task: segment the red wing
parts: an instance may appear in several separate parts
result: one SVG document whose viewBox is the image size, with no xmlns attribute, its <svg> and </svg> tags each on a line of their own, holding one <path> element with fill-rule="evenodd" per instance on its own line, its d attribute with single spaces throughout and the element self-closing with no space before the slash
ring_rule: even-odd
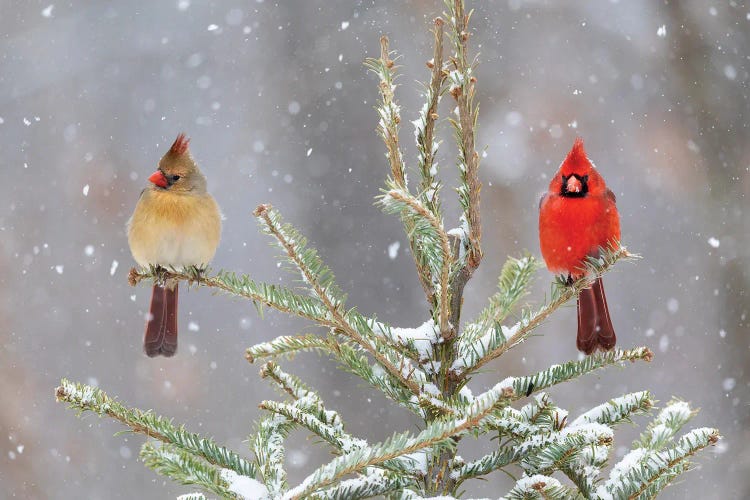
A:
<svg viewBox="0 0 750 500">
<path fill-rule="evenodd" d="M 616 203 L 616 196 L 612 190 L 611 189 L 607 189 L 606 196 L 614 203 Z"/>
</svg>

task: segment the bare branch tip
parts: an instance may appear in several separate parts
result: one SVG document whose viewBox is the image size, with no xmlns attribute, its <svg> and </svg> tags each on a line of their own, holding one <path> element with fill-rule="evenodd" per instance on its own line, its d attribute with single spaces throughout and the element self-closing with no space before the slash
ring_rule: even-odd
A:
<svg viewBox="0 0 750 500">
<path fill-rule="evenodd" d="M 254 217 L 259 217 L 266 213 L 266 212 L 273 207 L 269 204 L 260 204 L 253 212 Z"/>
<path fill-rule="evenodd" d="M 136 268 L 134 267 L 133 267 L 129 270 L 128 275 L 128 281 L 129 285 L 133 287 L 137 285 L 141 278 Z"/>
<path fill-rule="evenodd" d="M 647 362 L 651 362 L 654 356 L 653 352 L 650 349 L 646 348 L 644 352 L 643 359 Z"/>
<path fill-rule="evenodd" d="M 259 373 L 261 378 L 266 378 L 271 374 L 272 368 L 272 362 L 268 362 L 264 364 L 260 367 Z"/>
</svg>

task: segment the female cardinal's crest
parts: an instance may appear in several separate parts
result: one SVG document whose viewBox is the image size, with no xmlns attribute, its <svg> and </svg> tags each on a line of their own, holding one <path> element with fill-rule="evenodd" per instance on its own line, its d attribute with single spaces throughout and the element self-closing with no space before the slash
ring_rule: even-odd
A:
<svg viewBox="0 0 750 500">
<path fill-rule="evenodd" d="M 177 137 L 170 149 L 168 153 L 179 156 L 183 154 L 188 151 L 188 147 L 190 139 L 186 137 L 185 133 L 180 133 Z"/>
</svg>

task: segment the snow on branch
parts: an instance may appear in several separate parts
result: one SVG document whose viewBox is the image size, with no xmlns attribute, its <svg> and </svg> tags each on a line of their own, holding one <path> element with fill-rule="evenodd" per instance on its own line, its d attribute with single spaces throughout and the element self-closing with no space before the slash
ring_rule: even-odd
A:
<svg viewBox="0 0 750 500">
<path fill-rule="evenodd" d="M 449 75 L 450 92 L 457 104 L 457 119 L 451 119 L 459 152 L 457 163 L 460 175 L 461 185 L 457 188 L 460 203 L 463 209 L 464 217 L 468 224 L 468 235 L 469 249 L 465 266 L 468 276 L 478 267 L 482 257 L 480 212 L 479 208 L 481 184 L 478 177 L 479 163 L 479 156 L 475 148 L 475 138 L 478 115 L 478 107 L 474 103 L 476 83 L 477 79 L 474 75 L 476 61 L 468 62 L 468 41 L 470 37 L 468 26 L 471 14 L 465 12 L 463 0 L 445 0 L 449 22 L 448 35 L 453 47 L 453 55 L 450 60 L 454 68 Z"/>
<path fill-rule="evenodd" d="M 344 426 L 340 416 L 336 411 L 327 410 L 317 393 L 311 390 L 297 377 L 281 370 L 275 363 L 269 362 L 261 370 L 261 376 L 265 378 L 271 378 L 288 394 L 295 400 L 290 404 L 271 401 L 265 401 L 260 404 L 261 408 L 283 416 L 297 424 L 305 427 L 325 440 L 344 453 L 367 446 L 366 441 L 351 436 L 344 431 Z"/>
<path fill-rule="evenodd" d="M 333 282 L 333 276 L 328 267 L 323 264 L 314 249 L 307 248 L 305 239 L 288 224 L 283 224 L 280 215 L 268 205 L 260 205 L 255 212 L 256 217 L 263 223 L 268 233 L 276 237 L 282 247 L 287 253 L 288 257 L 297 267 L 311 290 L 327 309 L 329 319 L 324 325 L 333 327 L 335 332 L 348 338 L 360 346 L 376 359 L 381 366 L 415 394 L 419 392 L 418 384 L 411 377 L 415 370 L 404 371 L 405 364 L 391 346 L 384 345 L 380 338 L 373 335 L 371 330 L 364 332 L 357 330 L 347 319 L 347 313 L 343 308 L 345 299 Z"/>
<path fill-rule="evenodd" d="M 147 442 L 141 447 L 140 458 L 144 465 L 161 475 L 172 479 L 184 485 L 197 485 L 224 498 L 243 498 L 230 490 L 230 483 L 225 480 L 223 471 L 228 471 L 212 465 L 177 447 L 167 444 L 158 446 L 151 442 Z"/>
<path fill-rule="evenodd" d="M 430 83 L 424 85 L 425 91 L 425 102 L 420 111 L 419 116 L 413 123 L 415 127 L 415 136 L 418 152 L 418 162 L 421 178 L 419 189 L 419 199 L 435 217 L 441 217 L 439 194 L 441 183 L 437 180 L 438 164 L 435 158 L 440 143 L 435 138 L 435 127 L 438 116 L 437 108 L 445 89 L 444 84 L 447 73 L 444 69 L 443 60 L 444 21 L 439 17 L 434 20 L 433 34 L 434 38 L 433 58 L 426 63 L 431 73 Z"/>
<path fill-rule="evenodd" d="M 253 364 L 256 360 L 268 357 L 290 356 L 298 352 L 318 350 L 330 352 L 331 348 L 327 338 L 318 335 L 310 334 L 295 336 L 280 336 L 270 341 L 257 344 L 246 349 L 246 359 Z"/>
<path fill-rule="evenodd" d="M 378 133 L 386 145 L 387 155 L 391 169 L 391 177 L 396 184 L 403 189 L 407 189 L 407 182 L 403 158 L 399 143 L 400 107 L 395 100 L 394 92 L 396 87 L 395 83 L 397 67 L 393 57 L 394 53 L 389 50 L 389 42 L 386 36 L 380 38 L 381 54 L 379 58 L 367 58 L 364 65 L 379 77 L 380 100 L 376 109 L 380 118 L 377 129 Z"/>
<path fill-rule="evenodd" d="M 690 431 L 679 439 L 675 444 L 661 451 L 643 448 L 637 448 L 630 452 L 617 464 L 613 467 L 609 480 L 597 488 L 596 493 L 599 498 L 609 499 L 614 498 L 653 498 L 663 489 L 671 484 L 678 475 L 693 468 L 689 458 L 702 449 L 717 442 L 720 438 L 718 430 L 711 428 L 699 428 Z"/>
<path fill-rule="evenodd" d="M 455 374 L 464 377 L 505 353 L 509 349 L 522 342 L 551 314 L 570 299 L 577 296 L 580 290 L 591 286 L 595 278 L 610 270 L 615 263 L 622 259 L 629 259 L 638 258 L 617 243 L 613 243 L 610 248 L 600 248 L 600 258 L 590 258 L 585 264 L 586 274 L 571 285 L 558 281 L 551 300 L 534 312 L 523 311 L 521 320 L 511 327 L 501 326 L 494 322 L 484 333 L 475 333 L 476 341 L 460 341 L 458 347 L 459 355 L 452 367 Z"/>
<path fill-rule="evenodd" d="M 577 417 L 571 424 L 572 426 L 595 422 L 612 426 L 623 421 L 629 421 L 631 415 L 644 414 L 653 407 L 654 401 L 651 395 L 648 391 L 640 391 L 618 397 L 591 409 Z"/>
<path fill-rule="evenodd" d="M 384 370 L 380 364 L 371 364 L 368 358 L 360 347 L 347 342 L 332 344 L 336 359 L 340 362 L 343 369 L 359 377 L 380 391 L 387 397 L 398 404 L 421 416 L 423 412 L 415 402 L 416 397 L 420 392 L 419 386 L 416 387 L 416 393 L 412 392 L 399 382 L 397 378 L 390 373 Z M 417 371 L 411 364 L 407 365 L 404 358 L 403 365 L 398 369 L 411 379 Z"/>
<path fill-rule="evenodd" d="M 500 383 L 475 399 L 463 418 L 435 421 L 416 436 L 410 438 L 409 433 L 396 434 L 384 443 L 355 451 L 337 458 L 313 472 L 298 486 L 288 491 L 284 497 L 286 499 L 296 499 L 304 497 L 337 481 L 345 475 L 361 471 L 365 468 L 397 459 L 410 465 L 403 472 L 410 470 L 418 472 L 419 468 L 415 469 L 413 455 L 417 452 L 429 448 L 433 454 L 442 448 L 452 448 L 456 442 L 450 438 L 461 434 L 477 427 L 493 410 L 497 405 L 507 400 L 512 391 L 508 386 Z"/>
<path fill-rule="evenodd" d="M 383 209 L 388 213 L 398 214 L 405 224 L 411 231 L 408 236 L 413 243 L 412 247 L 418 251 L 414 258 L 420 260 L 419 265 L 430 269 L 431 287 L 437 297 L 438 307 L 436 321 L 440 326 L 440 330 L 444 337 L 448 337 L 450 333 L 450 312 L 449 308 L 450 298 L 449 279 L 453 262 L 448 236 L 444 229 L 442 220 L 438 219 L 420 200 L 404 190 L 394 185 L 390 185 L 388 190 L 378 200 Z"/>
<path fill-rule="evenodd" d="M 673 437 L 680 429 L 685 424 L 697 414 L 697 410 L 692 410 L 687 402 L 675 399 L 669 402 L 665 408 L 661 410 L 656 418 L 650 423 L 645 432 L 640 435 L 639 444 L 640 448 L 659 449 Z"/>
<path fill-rule="evenodd" d="M 568 488 L 562 485 L 557 479 L 547 476 L 539 474 L 529 476 L 525 476 L 518 480 L 512 490 L 505 496 L 501 497 L 501 500 L 558 500 L 566 500 L 571 498 L 575 498 L 575 494 Z"/>
<path fill-rule="evenodd" d="M 293 421 L 282 415 L 275 414 L 260 421 L 255 435 L 252 441 L 252 448 L 256 458 L 260 475 L 271 496 L 276 499 L 287 487 L 286 474 L 284 466 L 285 449 L 284 442 L 285 438 L 295 425 Z"/>
<path fill-rule="evenodd" d="M 172 445 L 211 464 L 232 470 L 241 475 L 255 478 L 256 470 L 253 464 L 231 451 L 200 435 L 186 431 L 183 426 L 177 427 L 170 420 L 152 413 L 126 407 L 97 388 L 62 379 L 61 384 L 56 390 L 56 400 L 68 403 L 70 407 L 76 409 L 80 412 L 90 411 L 101 416 L 106 415 L 122 423 L 133 431 Z"/>
<path fill-rule="evenodd" d="M 528 293 L 528 286 L 534 274 L 539 268 L 539 264 L 536 258 L 529 254 L 519 259 L 509 257 L 503 266 L 498 281 L 498 291 L 489 299 L 489 303 L 475 321 L 464 326 L 464 331 L 460 340 L 459 349 L 464 349 L 479 337 L 500 327 L 500 323 L 504 321 L 518 301 Z"/>
<path fill-rule="evenodd" d="M 533 375 L 514 378 L 512 385 L 517 395 L 530 394 L 573 379 L 609 365 L 621 364 L 627 361 L 633 362 L 637 360 L 651 361 L 653 354 L 646 346 L 633 349 L 625 350 L 616 349 L 588 356 L 581 360 L 572 361 L 559 365 L 554 365 Z"/>
<path fill-rule="evenodd" d="M 342 481 L 333 487 L 316 492 L 315 498 L 330 500 L 346 500 L 378 497 L 401 490 L 407 486 L 413 485 L 414 480 L 401 474 L 391 473 L 377 469 L 373 469 L 355 478 Z"/>
</svg>

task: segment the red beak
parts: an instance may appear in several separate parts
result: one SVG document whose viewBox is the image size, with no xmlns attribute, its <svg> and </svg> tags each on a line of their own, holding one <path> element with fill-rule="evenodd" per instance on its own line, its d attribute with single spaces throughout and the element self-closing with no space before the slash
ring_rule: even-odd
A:
<svg viewBox="0 0 750 500">
<path fill-rule="evenodd" d="M 167 188 L 168 184 L 167 180 L 163 173 L 159 170 L 156 170 L 148 179 L 149 181 L 158 186 L 162 188 Z"/>
</svg>

